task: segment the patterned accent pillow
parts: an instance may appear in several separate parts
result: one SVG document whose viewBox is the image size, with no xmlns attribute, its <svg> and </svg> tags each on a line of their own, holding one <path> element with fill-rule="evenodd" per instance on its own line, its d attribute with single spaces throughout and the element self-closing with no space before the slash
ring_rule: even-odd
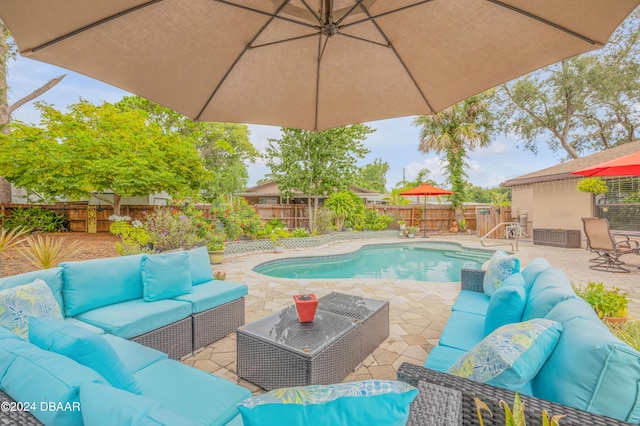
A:
<svg viewBox="0 0 640 426">
<path fill-rule="evenodd" d="M 509 254 L 502 250 L 497 250 L 492 257 L 489 264 L 483 280 L 483 288 L 484 292 L 487 296 L 491 297 L 502 284 L 505 279 L 511 275 L 520 271 L 520 262 L 518 258 Z"/>
<path fill-rule="evenodd" d="M 539 371 L 553 351 L 561 335 L 562 327 L 560 323 L 546 319 L 537 318 L 529 321 L 501 326 L 488 336 L 455 363 L 447 372 L 458 376 L 516 391 L 530 381 Z"/>
<path fill-rule="evenodd" d="M 43 280 L 35 279 L 33 283 L 14 287 L 0 291 L 0 326 L 6 328 L 26 340 L 28 339 L 28 329 L 29 317 L 33 316 L 37 317 L 63 320 L 61 309 L 56 300 L 51 290 Z"/>
<path fill-rule="evenodd" d="M 328 385 L 316 385 L 277 389 L 241 402 L 238 406 L 245 426 L 256 426 L 282 424 L 284 418 L 288 425 L 319 424 L 368 424 L 405 425 L 408 419 L 411 403 L 419 393 L 416 388 L 403 382 L 388 380 L 369 380 L 365 381 Z"/>
</svg>

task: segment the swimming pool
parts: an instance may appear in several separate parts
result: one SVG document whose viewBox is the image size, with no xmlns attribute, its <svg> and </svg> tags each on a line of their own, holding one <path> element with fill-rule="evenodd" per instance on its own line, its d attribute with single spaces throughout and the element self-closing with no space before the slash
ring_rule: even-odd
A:
<svg viewBox="0 0 640 426">
<path fill-rule="evenodd" d="M 425 242 L 402 244 L 385 244 L 367 245 L 352 253 L 328 256 L 298 257 L 271 261 L 255 266 L 252 271 L 273 277 L 299 279 L 356 278 L 377 278 L 411 280 L 434 282 L 445 282 L 460 281 L 460 268 L 480 269 L 481 265 L 492 256 L 493 251 L 468 249 L 454 243 Z"/>
</svg>

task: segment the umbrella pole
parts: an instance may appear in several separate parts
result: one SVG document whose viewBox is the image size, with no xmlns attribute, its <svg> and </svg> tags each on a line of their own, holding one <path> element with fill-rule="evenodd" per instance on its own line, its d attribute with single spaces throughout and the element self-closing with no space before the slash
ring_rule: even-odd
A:
<svg viewBox="0 0 640 426">
<path fill-rule="evenodd" d="M 425 193 L 424 198 L 424 210 L 423 215 L 424 221 L 423 219 L 424 229 L 424 238 L 428 238 L 427 233 L 426 225 L 427 225 L 427 219 L 426 212 L 427 206 L 427 202 L 426 198 L 427 196 Z"/>
</svg>

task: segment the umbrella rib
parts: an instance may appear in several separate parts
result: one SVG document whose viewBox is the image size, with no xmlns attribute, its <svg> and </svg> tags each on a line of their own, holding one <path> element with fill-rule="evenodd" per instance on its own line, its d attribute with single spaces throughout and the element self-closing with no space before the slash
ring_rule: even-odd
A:
<svg viewBox="0 0 640 426">
<path fill-rule="evenodd" d="M 550 21 L 538 16 L 513 6 L 502 2 L 497 0 L 487 0 L 487 1 L 496 5 L 500 6 L 538 21 L 544 24 L 564 32 L 574 37 L 582 40 L 590 44 L 595 45 L 601 45 L 601 44 L 583 35 L 573 31 L 567 28 Z"/>
<path fill-rule="evenodd" d="M 284 6 L 288 4 L 291 0 L 286 0 L 278 9 L 275 13 L 271 13 L 256 9 L 246 6 L 238 4 L 225 0 L 213 0 L 219 3 L 249 11 L 276 19 L 283 20 L 292 23 L 320 30 L 320 27 L 316 25 L 303 22 L 293 19 L 278 15 Z"/>
<path fill-rule="evenodd" d="M 362 0 L 356 5 L 359 6 L 366 11 L 368 17 L 363 19 L 346 24 L 341 26 L 340 29 L 366 22 L 374 20 L 378 18 L 392 14 L 411 8 L 422 5 L 429 2 L 430 2 L 435 0 L 423 0 L 419 2 L 392 10 L 373 16 L 362 6 Z"/>
<path fill-rule="evenodd" d="M 318 16 L 315 12 L 308 4 L 306 0 L 301 0 L 301 1 L 305 7 L 309 10 L 309 12 L 313 14 L 313 15 L 319 23 L 321 26 L 323 23 L 323 22 L 320 16 Z"/>
<path fill-rule="evenodd" d="M 243 49 L 229 68 L 223 77 L 217 85 L 212 93 L 209 97 L 200 111 L 195 117 L 195 121 L 199 120 L 202 115 L 211 102 L 214 97 L 217 93 L 228 77 L 231 72 L 243 56 L 250 48 L 251 45 L 273 21 L 277 16 L 269 14 L 270 18 L 257 32 L 249 43 L 248 42 L 247 48 Z M 277 14 L 292 0 L 285 0 L 278 8 L 275 13 Z M 220 0 L 215 0 L 226 4 L 227 2 Z"/>
<path fill-rule="evenodd" d="M 159 2 L 164 0 L 152 0 L 147 2 L 107 17 L 95 22 L 68 33 L 36 47 L 27 52 L 20 52 L 27 57 L 29 53 L 34 53 L 42 49 L 46 48 L 86 31 L 123 16 Z"/>
<path fill-rule="evenodd" d="M 426 96 L 418 84 L 413 75 L 408 68 L 406 64 L 382 29 L 380 27 L 376 21 L 371 15 L 367 8 L 361 4 L 360 7 L 364 12 L 370 19 L 372 23 L 378 31 L 388 44 L 388 47 L 391 49 L 398 60 L 413 83 L 429 109 L 430 109 L 432 114 L 435 114 L 435 110 L 431 105 Z M 432 1 L 430 0 L 424 0 L 427 1 Z"/>
<path fill-rule="evenodd" d="M 265 47 L 292 41 L 308 38 L 308 37 L 312 37 L 318 35 L 318 31 L 316 33 L 304 35 L 287 39 L 272 42 L 256 45 L 251 45 L 246 48 L 250 50 L 258 48 Z"/>
<path fill-rule="evenodd" d="M 325 40 L 324 46 L 322 46 L 322 34 L 320 32 L 318 42 L 318 55 L 317 66 L 316 83 L 315 106 L 314 131 L 317 131 L 318 127 L 319 100 L 319 94 L 320 74 L 321 60 L 327 45 L 328 41 L 328 36 Z"/>
<path fill-rule="evenodd" d="M 351 38 L 365 42 L 377 45 L 383 47 L 390 47 L 390 45 L 388 44 L 382 43 L 375 41 L 356 36 L 348 34 L 342 32 L 337 34 L 338 35 L 347 37 Z"/>
<path fill-rule="evenodd" d="M 345 18 L 347 18 L 361 3 L 365 0 L 357 0 L 357 1 L 346 14 L 335 23 L 336 26 L 339 26 Z"/>
</svg>

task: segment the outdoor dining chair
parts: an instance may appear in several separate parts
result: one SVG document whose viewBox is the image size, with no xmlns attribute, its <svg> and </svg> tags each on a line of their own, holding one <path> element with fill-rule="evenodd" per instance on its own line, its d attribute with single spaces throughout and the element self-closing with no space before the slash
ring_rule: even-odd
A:
<svg viewBox="0 0 640 426">
<path fill-rule="evenodd" d="M 610 225 L 608 219 L 603 219 L 591 217 L 582 217 L 585 234 L 587 238 L 587 249 L 597 255 L 597 256 L 589 261 L 594 263 L 589 268 L 596 270 L 611 272 L 622 272 L 627 273 L 631 271 L 624 267 L 625 263 L 618 259 L 623 255 L 628 254 L 640 254 L 640 246 L 638 242 L 634 240 L 630 240 L 628 236 L 621 240 L 617 240 L 610 234 Z"/>
</svg>

